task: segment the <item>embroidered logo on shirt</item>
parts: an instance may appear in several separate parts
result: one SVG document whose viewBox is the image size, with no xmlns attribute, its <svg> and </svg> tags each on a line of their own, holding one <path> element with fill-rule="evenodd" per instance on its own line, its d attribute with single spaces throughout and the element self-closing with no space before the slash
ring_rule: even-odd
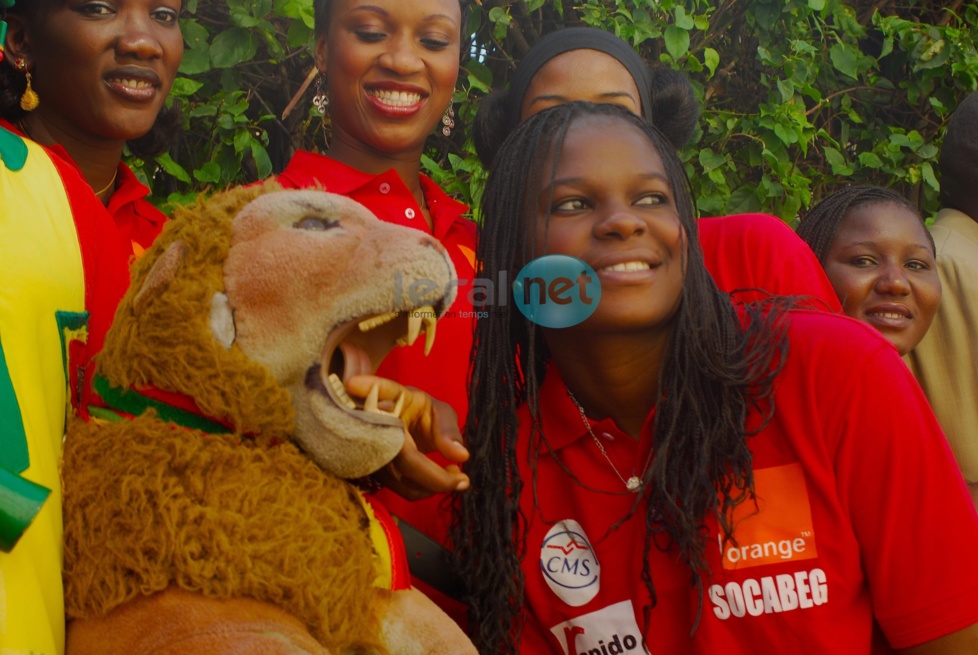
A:
<svg viewBox="0 0 978 655">
<path fill-rule="evenodd" d="M 817 558 L 817 551 L 804 473 L 799 463 L 754 470 L 757 507 L 751 502 L 742 503 L 734 511 L 734 535 L 737 543 L 723 543 L 722 536 L 718 534 L 723 570 L 733 570 L 762 565 Z"/>
<path fill-rule="evenodd" d="M 553 626 L 551 632 L 560 644 L 564 655 L 589 655 L 593 653 L 602 655 L 635 654 L 648 654 L 635 618 L 631 601 L 623 601 Z"/>
<path fill-rule="evenodd" d="M 569 605 L 576 607 L 586 604 L 596 596 L 600 588 L 600 565 L 587 537 L 579 523 L 571 519 L 566 519 L 556 523 L 545 536 L 541 545 L 540 561 L 541 571 L 548 586 L 560 599 Z"/>
</svg>

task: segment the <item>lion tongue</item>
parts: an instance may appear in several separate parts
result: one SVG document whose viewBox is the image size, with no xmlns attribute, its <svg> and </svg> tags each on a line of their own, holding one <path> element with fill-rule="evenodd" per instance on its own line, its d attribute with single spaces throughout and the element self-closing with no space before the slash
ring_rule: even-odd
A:
<svg viewBox="0 0 978 655">
<path fill-rule="evenodd" d="M 342 379 L 345 384 L 354 375 L 371 374 L 374 372 L 370 356 L 366 351 L 351 343 L 344 342 L 338 345 L 343 357 L 343 364 Z"/>
</svg>

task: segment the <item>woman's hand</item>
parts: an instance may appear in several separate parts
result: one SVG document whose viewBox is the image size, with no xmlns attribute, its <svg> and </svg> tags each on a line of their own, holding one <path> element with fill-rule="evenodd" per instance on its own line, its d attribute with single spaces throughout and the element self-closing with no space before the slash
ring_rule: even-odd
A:
<svg viewBox="0 0 978 655">
<path fill-rule="evenodd" d="M 439 492 L 463 491 L 469 488 L 469 477 L 462 472 L 457 464 L 465 462 L 470 455 L 463 445 L 456 413 L 448 404 L 433 398 L 419 389 L 403 386 L 392 380 L 371 375 L 357 375 L 346 381 L 346 389 L 354 397 L 365 398 L 374 385 L 378 385 L 378 404 L 380 408 L 390 410 L 400 394 L 404 394 L 401 416 L 405 426 L 405 441 L 400 453 L 387 465 L 372 476 L 383 484 L 408 500 L 417 500 Z M 443 468 L 424 453 L 437 452 L 453 463 Z"/>
</svg>

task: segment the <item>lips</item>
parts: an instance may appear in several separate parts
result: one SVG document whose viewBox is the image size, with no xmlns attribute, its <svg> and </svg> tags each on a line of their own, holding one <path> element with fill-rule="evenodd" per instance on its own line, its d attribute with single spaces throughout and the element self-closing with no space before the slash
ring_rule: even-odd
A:
<svg viewBox="0 0 978 655">
<path fill-rule="evenodd" d="M 146 68 L 134 66 L 128 66 L 115 69 L 106 74 L 103 79 L 108 87 L 116 94 L 128 100 L 138 102 L 150 102 L 157 96 L 161 82 L 159 76 L 153 71 Z"/>
<path fill-rule="evenodd" d="M 913 313 L 909 308 L 904 305 L 895 303 L 887 303 L 874 306 L 866 310 L 864 314 L 868 323 L 883 328 L 903 328 L 910 324 L 914 319 Z"/>
</svg>

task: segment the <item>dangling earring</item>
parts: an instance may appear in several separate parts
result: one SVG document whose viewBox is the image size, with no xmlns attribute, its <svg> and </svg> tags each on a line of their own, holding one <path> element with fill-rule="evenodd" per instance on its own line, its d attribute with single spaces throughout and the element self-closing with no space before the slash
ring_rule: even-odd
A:
<svg viewBox="0 0 978 655">
<path fill-rule="evenodd" d="M 315 87 L 315 93 L 312 100 L 313 104 L 321 115 L 325 115 L 327 112 L 329 101 L 326 88 L 324 75 L 319 75 L 316 80 Z"/>
<path fill-rule="evenodd" d="M 443 126 L 441 131 L 443 135 L 447 137 L 450 136 L 452 130 L 455 126 L 455 122 L 454 120 L 455 114 L 452 105 L 449 106 L 444 116 L 442 117 L 441 122 Z"/>
<path fill-rule="evenodd" d="M 26 87 L 20 99 L 20 107 L 25 111 L 30 112 L 37 108 L 39 104 L 39 98 L 37 94 L 33 89 L 31 83 L 32 78 L 31 74 L 27 69 L 27 62 L 22 58 L 18 58 L 15 62 L 15 68 L 19 71 L 24 72 L 26 79 Z"/>
</svg>

